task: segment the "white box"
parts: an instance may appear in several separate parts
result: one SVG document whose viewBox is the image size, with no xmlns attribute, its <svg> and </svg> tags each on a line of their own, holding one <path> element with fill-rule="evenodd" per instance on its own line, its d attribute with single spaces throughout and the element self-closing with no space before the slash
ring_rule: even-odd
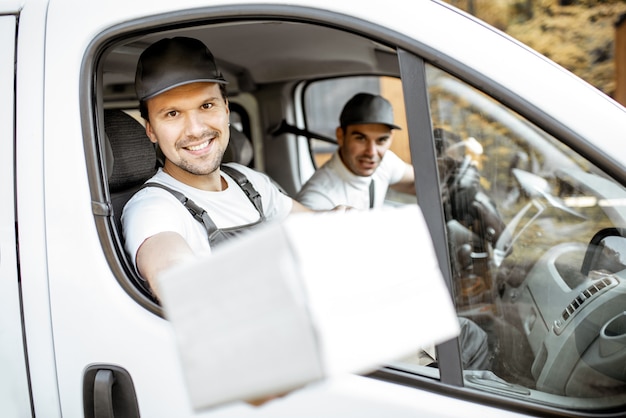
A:
<svg viewBox="0 0 626 418">
<path fill-rule="evenodd" d="M 411 205 L 406 207 L 362 212 L 357 211 L 291 215 L 284 223 L 267 224 L 250 234 L 223 244 L 209 257 L 173 268 L 159 276 L 159 287 L 165 313 L 173 327 L 193 407 L 197 410 L 237 400 L 252 400 L 293 390 L 320 379 L 342 373 L 364 373 L 375 369 L 386 363 L 416 352 L 419 347 L 442 342 L 458 335 L 459 326 L 450 296 L 441 276 L 428 231 L 418 206 Z"/>
</svg>

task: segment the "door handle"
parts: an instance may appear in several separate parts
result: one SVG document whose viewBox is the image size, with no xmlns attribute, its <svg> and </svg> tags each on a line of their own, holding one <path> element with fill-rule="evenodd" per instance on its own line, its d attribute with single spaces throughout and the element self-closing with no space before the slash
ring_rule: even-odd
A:
<svg viewBox="0 0 626 418">
<path fill-rule="evenodd" d="M 115 416 L 113 410 L 113 396 L 112 391 L 115 380 L 114 374 L 111 370 L 103 369 L 99 369 L 96 373 L 94 381 L 93 395 L 94 399 L 94 418 L 114 418 Z"/>
<path fill-rule="evenodd" d="M 83 383 L 83 406 L 85 418 L 114 418 L 118 417 L 139 418 L 139 410 L 134 385 L 129 373 L 124 369 L 118 366 L 104 364 L 90 365 L 85 371 Z"/>
</svg>

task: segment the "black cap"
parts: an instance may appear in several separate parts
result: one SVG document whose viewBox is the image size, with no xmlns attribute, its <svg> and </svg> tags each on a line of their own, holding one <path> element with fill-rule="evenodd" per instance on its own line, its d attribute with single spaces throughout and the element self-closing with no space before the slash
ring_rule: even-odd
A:
<svg viewBox="0 0 626 418">
<path fill-rule="evenodd" d="M 394 124 L 393 111 L 391 104 L 386 99 L 381 96 L 367 93 L 358 93 L 347 102 L 342 111 L 340 117 L 340 126 L 345 127 L 349 125 L 360 124 L 382 124 L 386 125 L 392 129 L 402 129 Z"/>
<path fill-rule="evenodd" d="M 218 69 L 211 51 L 199 40 L 185 37 L 164 38 L 149 46 L 141 55 L 138 62 L 135 79 L 135 90 L 140 101 L 146 100 L 171 89 L 179 86 L 196 82 L 210 82 L 228 84 Z"/>
</svg>

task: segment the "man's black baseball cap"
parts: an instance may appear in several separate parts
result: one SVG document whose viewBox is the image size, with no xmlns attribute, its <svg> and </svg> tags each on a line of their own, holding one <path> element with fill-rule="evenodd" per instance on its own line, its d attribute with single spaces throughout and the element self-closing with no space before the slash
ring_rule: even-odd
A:
<svg viewBox="0 0 626 418">
<path fill-rule="evenodd" d="M 179 86 L 196 82 L 209 82 L 227 84 L 227 82 L 217 68 L 213 54 L 202 42 L 196 39 L 185 37 L 164 38 L 149 46 L 141 55 L 138 62 L 135 79 L 135 88 L 137 96 L 140 101 L 146 100 L 171 89 Z"/>
<path fill-rule="evenodd" d="M 386 99 L 381 96 L 367 93 L 358 93 L 349 100 L 345 105 L 340 116 L 340 126 L 344 128 L 349 125 L 362 124 L 382 124 L 386 125 L 392 129 L 402 129 L 394 123 L 393 110 L 391 105 Z"/>
</svg>

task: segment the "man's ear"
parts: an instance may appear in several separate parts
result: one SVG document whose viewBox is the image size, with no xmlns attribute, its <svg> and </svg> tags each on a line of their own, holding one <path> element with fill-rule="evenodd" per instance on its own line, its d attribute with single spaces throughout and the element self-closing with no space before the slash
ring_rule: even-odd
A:
<svg viewBox="0 0 626 418">
<path fill-rule="evenodd" d="M 341 126 L 336 128 L 336 136 L 337 142 L 340 147 L 343 145 L 344 139 L 344 130 Z"/>
<path fill-rule="evenodd" d="M 145 126 L 146 135 L 147 135 L 151 142 L 156 144 L 157 143 L 157 139 L 156 136 L 153 131 L 151 125 L 149 121 L 146 121 Z"/>
</svg>

